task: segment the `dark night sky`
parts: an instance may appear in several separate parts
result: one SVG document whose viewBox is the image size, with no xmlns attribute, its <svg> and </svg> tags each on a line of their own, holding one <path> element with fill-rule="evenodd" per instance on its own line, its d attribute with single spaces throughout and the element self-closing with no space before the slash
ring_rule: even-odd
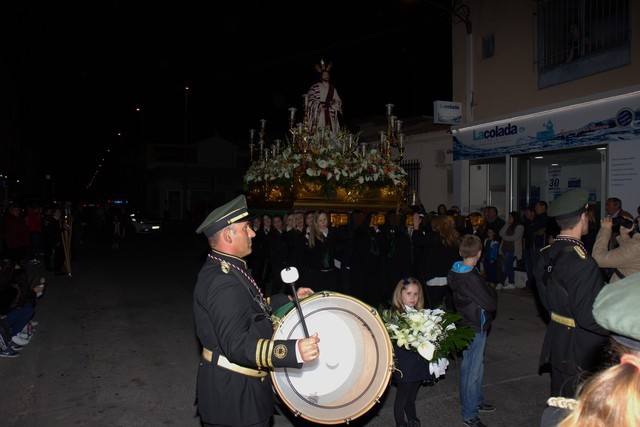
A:
<svg viewBox="0 0 640 427">
<path fill-rule="evenodd" d="M 267 131 L 273 138 L 283 138 L 290 107 L 301 108 L 303 93 L 319 78 L 312 66 L 321 58 L 333 63 L 331 77 L 343 101 L 343 125 L 349 126 L 349 122 L 374 115 L 384 115 L 385 104 L 393 102 L 398 118 L 432 114 L 432 101 L 451 98 L 450 14 L 433 4 L 448 5 L 448 0 L 325 1 L 321 2 L 262 0 L 243 2 L 201 2 L 187 1 L 109 1 L 34 2 L 12 1 L 0 5 L 0 59 L 11 78 L 9 83 L 22 101 L 22 140 L 48 160 L 47 169 L 72 186 L 89 180 L 105 147 L 114 143 L 116 131 L 124 132 L 125 141 L 139 138 L 141 120 L 135 106 L 142 106 L 144 135 L 146 142 L 183 143 L 185 132 L 185 84 L 191 88 L 187 101 L 187 138 L 190 143 L 217 134 L 241 144 L 248 143 L 248 129 L 259 127 L 259 119 L 267 118 Z"/>
</svg>

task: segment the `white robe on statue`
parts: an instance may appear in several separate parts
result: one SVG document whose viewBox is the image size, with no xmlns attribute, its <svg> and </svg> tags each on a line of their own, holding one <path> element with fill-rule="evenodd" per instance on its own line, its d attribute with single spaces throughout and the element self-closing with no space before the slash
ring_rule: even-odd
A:
<svg viewBox="0 0 640 427">
<path fill-rule="evenodd" d="M 342 113 L 342 103 L 337 91 L 333 85 L 327 82 L 320 82 L 311 86 L 307 94 L 308 110 L 308 122 L 312 132 L 320 129 L 325 128 L 325 132 L 331 132 L 337 135 L 340 129 L 338 117 L 338 113 Z M 327 105 L 327 97 L 330 91 L 332 87 L 332 92 L 328 110 L 322 107 Z"/>
</svg>

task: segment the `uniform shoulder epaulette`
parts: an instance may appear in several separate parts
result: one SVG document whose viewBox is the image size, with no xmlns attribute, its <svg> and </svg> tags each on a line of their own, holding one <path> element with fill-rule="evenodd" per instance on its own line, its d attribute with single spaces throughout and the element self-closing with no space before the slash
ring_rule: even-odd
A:
<svg viewBox="0 0 640 427">
<path fill-rule="evenodd" d="M 578 245 L 573 246 L 573 248 L 581 259 L 586 259 L 586 255 L 585 251 Z"/>
</svg>

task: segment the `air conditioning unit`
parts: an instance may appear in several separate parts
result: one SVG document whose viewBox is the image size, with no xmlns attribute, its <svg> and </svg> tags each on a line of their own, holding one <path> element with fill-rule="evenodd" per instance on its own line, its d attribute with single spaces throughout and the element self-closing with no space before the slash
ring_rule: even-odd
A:
<svg viewBox="0 0 640 427">
<path fill-rule="evenodd" d="M 452 149 L 440 149 L 436 151 L 435 167 L 439 168 L 451 168 L 453 163 L 453 153 Z"/>
</svg>

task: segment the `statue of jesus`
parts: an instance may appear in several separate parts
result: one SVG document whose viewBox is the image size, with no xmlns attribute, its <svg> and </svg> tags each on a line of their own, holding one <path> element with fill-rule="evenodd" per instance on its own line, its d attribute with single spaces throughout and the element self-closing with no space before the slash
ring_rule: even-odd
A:
<svg viewBox="0 0 640 427">
<path fill-rule="evenodd" d="M 329 82 L 330 76 L 329 72 L 333 64 L 325 65 L 324 60 L 321 60 L 319 65 L 314 66 L 320 74 L 321 80 L 310 87 L 307 94 L 307 118 L 311 135 L 324 128 L 326 133 L 330 132 L 336 135 L 339 133 L 340 127 L 338 117 L 338 113 L 342 114 L 342 102 L 334 85 Z"/>
</svg>

